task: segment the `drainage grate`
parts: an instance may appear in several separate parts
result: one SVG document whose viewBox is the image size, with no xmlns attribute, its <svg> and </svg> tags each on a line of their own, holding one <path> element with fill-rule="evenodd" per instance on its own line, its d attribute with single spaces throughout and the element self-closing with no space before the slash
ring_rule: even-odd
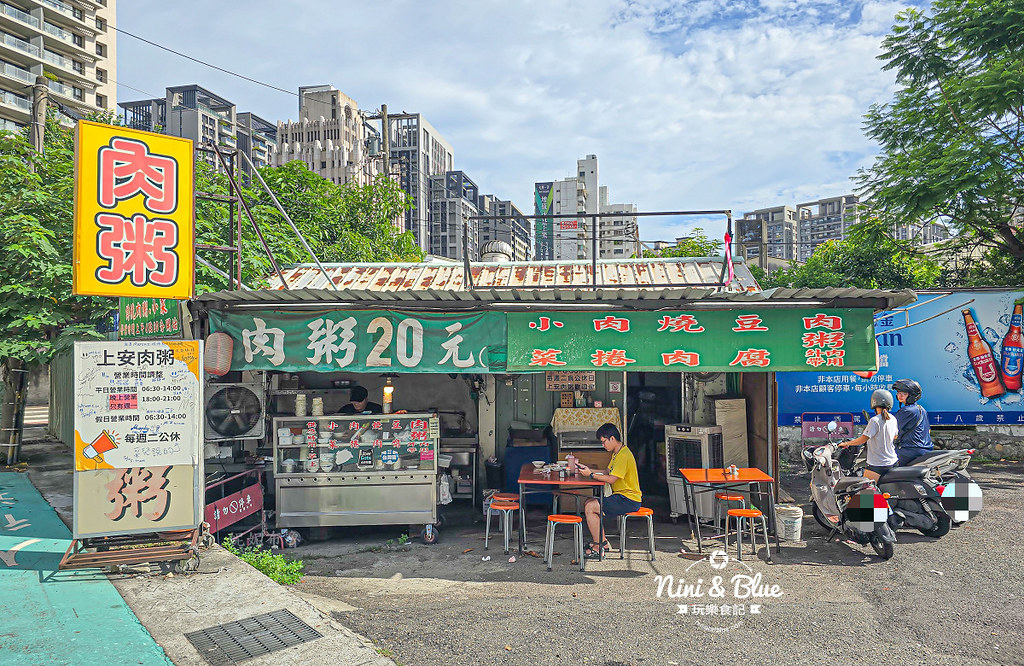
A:
<svg viewBox="0 0 1024 666">
<path fill-rule="evenodd" d="M 184 634 L 201 655 L 213 666 L 229 666 L 250 658 L 320 638 L 322 635 L 286 609 L 276 611 Z"/>
</svg>

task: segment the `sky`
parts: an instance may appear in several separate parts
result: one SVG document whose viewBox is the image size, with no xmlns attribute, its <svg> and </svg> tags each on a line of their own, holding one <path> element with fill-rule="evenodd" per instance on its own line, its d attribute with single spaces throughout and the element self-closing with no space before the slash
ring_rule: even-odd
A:
<svg viewBox="0 0 1024 666">
<path fill-rule="evenodd" d="M 361 109 L 420 112 L 454 147 L 455 168 L 466 172 L 483 192 L 514 201 L 525 213 L 533 213 L 533 183 L 572 177 L 578 159 L 597 154 L 601 185 L 608 185 L 610 202 L 636 204 L 640 211 L 730 209 L 737 218 L 756 208 L 801 203 L 854 191 L 850 176 L 871 163 L 878 149 L 862 133 L 862 118 L 872 104 L 890 100 L 895 83 L 876 58 L 897 12 L 915 2 L 832 0 L 626 0 L 463 1 L 378 0 L 374 2 L 326 0 L 236 2 L 121 0 L 117 6 L 117 27 L 180 52 L 292 92 L 302 85 L 330 84 L 356 100 Z M 271 122 L 298 118 L 298 97 L 236 78 L 119 34 L 117 45 L 118 102 L 164 96 L 165 87 L 197 83 Z M 640 218 L 642 240 L 670 240 L 690 233 L 696 224 L 720 239 L 725 218 Z"/>
</svg>

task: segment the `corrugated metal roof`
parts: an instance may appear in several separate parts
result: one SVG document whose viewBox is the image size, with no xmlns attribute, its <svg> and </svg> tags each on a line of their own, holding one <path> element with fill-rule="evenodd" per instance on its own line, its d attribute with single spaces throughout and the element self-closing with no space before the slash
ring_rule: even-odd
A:
<svg viewBox="0 0 1024 666">
<path fill-rule="evenodd" d="M 291 289 L 331 289 L 328 278 L 340 289 L 379 292 L 414 291 L 463 291 L 469 288 L 464 279 L 464 269 L 462 263 L 401 263 L 383 264 L 350 263 L 346 264 L 324 264 L 327 276 L 313 264 L 302 264 L 283 270 L 285 280 Z M 669 287 L 717 285 L 721 280 L 723 259 L 719 258 L 675 258 L 671 259 L 641 259 L 597 262 L 597 284 L 605 288 L 659 289 Z M 593 283 L 593 264 L 588 261 L 555 262 L 473 263 L 471 267 L 473 289 L 572 288 L 589 288 Z M 728 290 L 741 291 L 756 287 L 756 282 L 746 265 L 738 261 L 734 263 L 735 280 Z M 283 290 L 282 282 L 276 275 L 270 279 L 270 289 Z"/>
</svg>

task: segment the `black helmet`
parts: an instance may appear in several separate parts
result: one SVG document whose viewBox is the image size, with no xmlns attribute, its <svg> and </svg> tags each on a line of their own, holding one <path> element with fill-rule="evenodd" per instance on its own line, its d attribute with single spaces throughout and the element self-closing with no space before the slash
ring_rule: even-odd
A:
<svg viewBox="0 0 1024 666">
<path fill-rule="evenodd" d="M 906 378 L 897 380 L 892 384 L 892 389 L 898 393 L 901 392 L 908 394 L 906 404 L 914 404 L 922 397 L 922 389 L 919 383 L 912 379 Z"/>
<path fill-rule="evenodd" d="M 891 394 L 889 391 L 882 389 L 877 389 L 872 394 L 870 403 L 872 408 L 878 407 L 882 407 L 888 410 L 891 410 L 893 406 L 893 399 Z"/>
</svg>

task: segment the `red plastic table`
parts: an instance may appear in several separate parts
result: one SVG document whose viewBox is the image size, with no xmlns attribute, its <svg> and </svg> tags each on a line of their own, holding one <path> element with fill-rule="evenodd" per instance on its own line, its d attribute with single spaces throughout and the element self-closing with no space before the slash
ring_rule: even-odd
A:
<svg viewBox="0 0 1024 666">
<path fill-rule="evenodd" d="M 579 474 L 567 475 L 564 479 L 559 477 L 557 471 L 545 474 L 536 469 L 532 464 L 526 464 L 522 466 L 518 480 L 520 491 L 520 514 L 519 549 L 521 557 L 525 544 L 525 496 L 532 493 L 551 493 L 560 494 L 560 490 L 544 486 L 555 486 L 561 488 L 568 486 L 581 486 L 594 488 L 595 496 L 599 498 L 599 511 L 602 518 L 600 532 L 601 542 L 603 546 L 604 538 L 603 513 L 603 492 L 604 482 L 580 476 Z M 599 547 L 600 559 L 603 559 L 603 547 Z M 527 490 L 527 486 L 533 486 L 533 490 Z"/>
<path fill-rule="evenodd" d="M 680 468 L 684 482 L 684 495 L 688 514 L 696 525 L 696 533 L 698 552 L 702 552 L 702 545 L 699 519 L 696 515 L 696 492 L 711 492 L 723 490 L 734 490 L 768 496 L 769 522 L 774 534 L 777 551 L 779 547 L 779 537 L 776 520 L 773 486 L 775 482 L 774 478 L 758 468 L 738 468 L 736 474 L 727 474 L 723 468 Z M 767 492 L 750 490 L 750 485 L 767 485 Z"/>
</svg>

